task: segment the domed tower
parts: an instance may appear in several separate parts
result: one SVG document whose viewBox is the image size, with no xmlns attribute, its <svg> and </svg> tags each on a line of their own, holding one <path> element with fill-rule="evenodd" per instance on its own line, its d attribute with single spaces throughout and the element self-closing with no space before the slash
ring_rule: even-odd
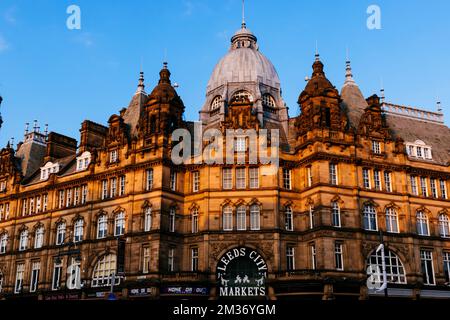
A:
<svg viewBox="0 0 450 320">
<path fill-rule="evenodd" d="M 315 129 L 328 129 L 331 131 L 343 131 L 347 129 L 348 122 L 347 117 L 341 110 L 341 98 L 338 91 L 326 77 L 324 70 L 324 66 L 320 59 L 317 53 L 313 68 L 313 73 L 304 90 L 299 96 L 298 103 L 301 109 L 301 114 L 296 123 L 298 136 L 303 136 Z"/>
<path fill-rule="evenodd" d="M 144 146 L 149 146 L 155 144 L 162 145 L 166 145 L 170 135 L 174 130 L 183 126 L 183 121 L 182 119 L 185 108 L 183 102 L 174 88 L 171 83 L 170 76 L 171 74 L 165 62 L 163 68 L 160 72 L 160 79 L 158 84 L 153 90 L 149 96 L 139 123 L 139 136 L 144 139 Z"/>
<path fill-rule="evenodd" d="M 206 128 L 218 128 L 226 120 L 233 103 L 250 106 L 252 113 L 251 117 L 255 117 L 259 123 L 259 127 L 270 129 L 279 128 L 286 133 L 288 129 L 288 111 L 282 98 L 281 93 L 280 80 L 273 64 L 260 52 L 256 36 L 248 29 L 244 21 L 241 27 L 231 39 L 231 46 L 229 51 L 219 62 L 215 67 L 207 86 L 206 101 L 200 113 L 200 119 Z"/>
</svg>

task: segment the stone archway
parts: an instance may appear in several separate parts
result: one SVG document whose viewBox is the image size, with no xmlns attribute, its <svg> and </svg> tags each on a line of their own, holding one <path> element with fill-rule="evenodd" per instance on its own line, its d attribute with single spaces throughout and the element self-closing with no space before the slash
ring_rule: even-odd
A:
<svg viewBox="0 0 450 320">
<path fill-rule="evenodd" d="M 258 297 L 267 297 L 267 292 L 266 281 L 268 273 L 268 265 L 262 256 L 257 250 L 247 247 L 242 246 L 230 249 L 224 253 L 217 263 L 216 270 L 217 287 L 219 297 L 243 297 L 247 298 Z"/>
</svg>

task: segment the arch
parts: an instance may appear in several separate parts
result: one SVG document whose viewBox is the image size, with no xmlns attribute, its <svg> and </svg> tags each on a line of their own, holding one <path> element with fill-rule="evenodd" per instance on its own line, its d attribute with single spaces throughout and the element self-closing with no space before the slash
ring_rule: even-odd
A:
<svg viewBox="0 0 450 320">
<path fill-rule="evenodd" d="M 262 102 L 263 106 L 265 106 L 271 108 L 276 108 L 276 102 L 274 97 L 269 93 L 264 93 L 262 96 Z"/>
<path fill-rule="evenodd" d="M 242 199 L 240 199 L 234 203 L 234 207 L 237 208 L 242 206 L 247 207 L 247 206 L 246 202 Z"/>
<path fill-rule="evenodd" d="M 253 205 L 257 205 L 258 206 L 262 209 L 262 204 L 258 199 L 254 198 L 252 200 L 248 202 L 248 205 L 249 207 Z"/>
<path fill-rule="evenodd" d="M 330 203 L 337 202 L 342 210 L 343 209 L 345 208 L 345 203 L 341 198 L 341 197 L 337 195 L 335 196 L 331 199 Z"/>
<path fill-rule="evenodd" d="M 448 213 L 445 211 L 447 210 L 444 210 L 440 212 L 438 217 L 439 223 L 439 233 L 441 237 L 448 238 L 450 237 L 450 219 Z"/>
<path fill-rule="evenodd" d="M 214 111 L 220 109 L 222 100 L 222 96 L 218 95 L 213 98 L 211 103 L 210 106 L 210 111 Z"/>
<path fill-rule="evenodd" d="M 233 91 L 232 97 L 230 100 L 230 104 L 234 104 L 234 103 L 238 104 L 253 103 L 254 101 L 253 95 L 248 91 L 247 90 L 239 89 L 234 92 Z"/>
<path fill-rule="evenodd" d="M 117 260 L 117 254 L 110 252 L 106 252 L 101 256 L 99 256 L 93 264 L 91 280 L 91 287 L 102 287 L 111 286 L 112 274 L 116 272 Z M 120 284 L 120 277 L 115 277 L 115 285 Z"/>
<path fill-rule="evenodd" d="M 388 282 L 392 284 L 407 284 L 406 272 L 402 260 L 396 252 L 394 252 L 393 248 L 389 247 L 390 248 L 385 249 L 385 260 Z M 382 270 L 382 258 L 381 253 L 377 253 L 374 249 L 368 256 L 366 262 L 368 268 L 371 264 L 377 267 L 377 271 L 380 271 L 375 274 L 375 283 L 380 283 L 383 281 Z"/>
<path fill-rule="evenodd" d="M 147 200 L 145 200 L 141 208 L 143 209 L 148 208 L 152 208 L 153 204 L 152 206 L 152 203 Z"/>
<path fill-rule="evenodd" d="M 55 222 L 54 224 L 56 228 L 59 224 L 63 223 L 66 223 L 66 221 L 63 217 L 59 217 Z"/>
<path fill-rule="evenodd" d="M 190 207 L 188 209 L 190 212 L 194 210 L 195 209 L 199 211 L 200 207 L 197 203 L 193 202 L 195 203 L 192 203 Z"/>
</svg>

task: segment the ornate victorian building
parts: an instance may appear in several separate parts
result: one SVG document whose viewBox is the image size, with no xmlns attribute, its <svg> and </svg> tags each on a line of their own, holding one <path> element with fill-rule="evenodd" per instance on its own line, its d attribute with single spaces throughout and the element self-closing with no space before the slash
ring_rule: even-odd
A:
<svg viewBox="0 0 450 320">
<path fill-rule="evenodd" d="M 79 141 L 54 132 L 26 131 L 23 141 L 13 150 L 9 145 L 0 152 L 0 297 L 8 299 L 105 299 L 111 290 L 117 297 L 130 299 L 183 297 L 213 299 L 233 296 L 262 297 L 272 299 L 302 298 L 333 299 L 347 298 L 368 299 L 384 295 L 368 288 L 366 269 L 370 266 L 376 271 L 368 287 L 376 287 L 381 283 L 382 254 L 375 249 L 384 241 L 389 296 L 409 298 L 450 297 L 450 129 L 444 125 L 442 111 L 432 112 L 387 103 L 375 95 L 366 100 L 354 80 L 348 61 L 344 86 L 339 92 L 327 78 L 319 56 L 314 60 L 312 76 L 298 98 L 300 117 L 290 117 L 281 93 L 281 83 L 273 64 L 259 51 L 257 39 L 244 24 L 232 38 L 230 50 L 215 68 L 208 84 L 205 103 L 200 112 L 201 130 L 252 129 L 278 130 L 280 138 L 280 167 L 274 174 L 267 174 L 263 164 L 252 164 L 248 158 L 241 164 L 207 165 L 203 163 L 176 165 L 171 161 L 172 132 L 180 127 L 195 132 L 195 124 L 183 120 L 184 104 L 171 82 L 167 64 L 161 69 L 159 82 L 149 94 L 145 92 L 143 72 L 129 106 L 110 118 L 106 126 L 87 121 L 82 123 Z M 234 151 L 245 154 L 249 148 L 248 136 L 236 137 Z"/>
</svg>

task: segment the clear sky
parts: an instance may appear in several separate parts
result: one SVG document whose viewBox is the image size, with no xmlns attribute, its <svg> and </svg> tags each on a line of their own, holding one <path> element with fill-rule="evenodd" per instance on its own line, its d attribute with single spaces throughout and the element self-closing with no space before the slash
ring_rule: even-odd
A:
<svg viewBox="0 0 450 320">
<path fill-rule="evenodd" d="M 86 118 L 105 125 L 111 115 L 127 105 L 136 89 L 141 60 L 145 74 L 147 92 L 155 85 L 166 54 L 173 81 L 180 84 L 178 91 L 186 104 L 186 120 L 196 120 L 204 101 L 207 81 L 216 63 L 227 52 L 231 35 L 241 26 L 241 0 L 172 0 L 168 1 L 144 0 L 135 1 L 77 0 L 0 0 L 0 93 L 4 98 L 1 110 L 5 122 L 0 132 L 0 147 L 4 146 L 12 136 L 17 142 L 23 139 L 24 123 L 37 119 L 41 125 L 48 123 L 51 130 L 79 139 L 80 123 Z M 284 97 L 292 117 L 298 114 L 297 98 L 305 85 L 304 77 L 310 75 L 316 41 L 329 79 L 340 89 L 344 80 L 346 51 L 349 47 L 355 79 L 366 97 L 379 92 L 382 77 L 388 102 L 415 106 L 436 111 L 436 101 L 439 96 L 446 114 L 446 122 L 450 124 L 450 0 L 399 0 L 344 0 L 338 1 L 246 0 L 246 18 L 248 27 L 258 38 L 260 49 L 274 64 L 280 76 Z M 381 9 L 382 30 L 369 30 L 366 25 L 368 5 L 377 4 Z M 81 30 L 70 30 L 66 27 L 67 7 L 73 3 L 81 8 Z"/>
</svg>

